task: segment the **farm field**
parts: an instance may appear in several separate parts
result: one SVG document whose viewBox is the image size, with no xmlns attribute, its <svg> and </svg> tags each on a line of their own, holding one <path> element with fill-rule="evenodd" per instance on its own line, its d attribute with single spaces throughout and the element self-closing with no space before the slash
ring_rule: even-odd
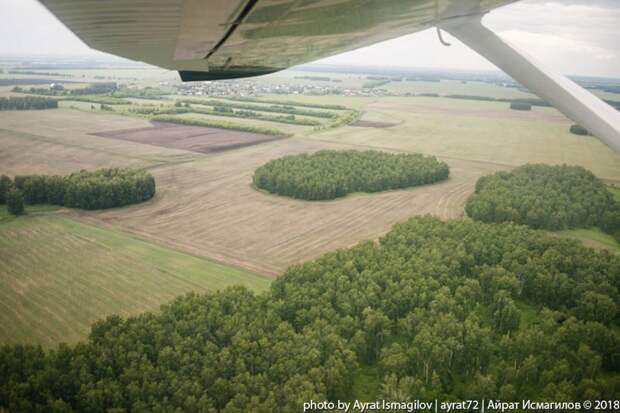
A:
<svg viewBox="0 0 620 413">
<path fill-rule="evenodd" d="M 134 143 L 115 139 L 104 139 L 90 134 L 113 129 L 129 129 L 152 126 L 147 120 L 99 113 L 88 113 L 65 109 L 41 111 L 35 114 L 22 111 L 0 112 L 0 174 L 14 175 L 43 173 L 52 174 L 65 174 L 84 169 L 127 166 L 138 167 L 145 167 L 194 159 L 196 155 L 190 152 Z"/>
<path fill-rule="evenodd" d="M 581 164 L 609 182 L 620 183 L 620 158 L 593 138 L 571 135 L 568 131 L 571 122 L 554 109 L 536 107 L 530 112 L 513 112 L 503 103 L 424 97 L 324 96 L 265 94 L 264 99 L 347 106 L 364 113 L 357 125 L 317 131 L 312 127 L 193 113 L 174 115 L 183 118 L 206 119 L 271 128 L 294 134 L 292 138 L 215 152 L 201 141 L 214 130 L 189 126 L 154 127 L 147 118 L 99 110 L 101 105 L 64 100 L 60 109 L 34 112 L 0 112 L 0 174 L 65 174 L 83 169 L 119 166 L 145 167 L 156 177 L 157 195 L 147 203 L 102 212 L 29 208 L 29 216 L 17 219 L 0 214 L 0 273 L 2 302 L 18 303 L 0 319 L 0 342 L 35 342 L 50 346 L 61 340 L 74 341 L 85 336 L 91 322 L 111 312 L 125 315 L 156 309 L 160 304 L 188 291 L 208 291 L 241 282 L 257 290 L 264 289 L 270 281 L 256 274 L 279 276 L 287 267 L 386 233 L 393 225 L 415 215 L 431 214 L 445 219 L 463 217 L 463 206 L 479 177 L 529 162 Z M 283 155 L 315 151 L 323 149 L 372 149 L 435 155 L 452 167 L 448 181 L 406 190 L 354 195 L 332 201 L 308 202 L 266 194 L 252 188 L 252 174 L 258 166 Z M 471 82 L 457 86 L 462 94 L 488 93 L 495 97 L 518 90 Z M 130 107 L 173 106 L 175 100 L 150 100 L 129 98 L 134 104 L 114 105 L 112 110 L 126 113 Z M 614 247 L 592 230 L 560 235 L 575 237 L 594 247 Z M 166 77 L 153 70 L 140 84 L 155 84 Z M 105 71 L 74 72 L 88 80 L 107 75 Z M 391 82 L 395 84 L 411 83 L 418 94 L 418 83 L 446 87 L 442 82 Z M 352 85 L 368 81 L 362 76 L 341 78 Z M 219 131 L 222 136 L 243 137 L 243 132 Z M 128 70 L 116 76 L 141 76 Z M 178 101 L 189 96 L 169 95 Z"/>
<path fill-rule="evenodd" d="M 150 123 L 144 119 L 62 110 L 36 114 L 42 117 L 41 127 L 56 140 L 56 152 L 64 162 L 52 163 L 43 161 L 50 154 L 29 146 L 31 157 L 42 159 L 39 170 L 76 169 L 86 167 L 88 157 L 72 155 L 77 140 L 83 146 L 96 149 L 95 163 L 103 165 L 129 161 L 152 168 L 159 189 L 156 197 L 147 204 L 101 212 L 73 212 L 75 217 L 89 223 L 120 230 L 176 248 L 269 275 L 278 275 L 289 265 L 313 258 L 333 249 L 347 247 L 365 239 L 375 239 L 385 233 L 392 225 L 413 215 L 430 213 L 446 219 L 462 216 L 464 203 L 480 176 L 528 162 L 574 163 L 584 165 L 602 177 L 611 180 L 620 180 L 620 164 L 616 155 L 593 139 L 574 136 L 566 131 L 570 123 L 552 108 L 538 108 L 526 113 L 510 111 L 505 103 L 484 102 L 429 98 L 329 98 L 274 96 L 269 98 L 338 104 L 361 108 L 364 112 L 361 127 L 345 127 L 300 135 L 294 138 L 221 153 L 207 155 L 113 139 L 122 136 L 132 129 L 151 128 Z M 335 201 L 312 203 L 273 196 L 256 191 L 251 185 L 254 169 L 271 159 L 288 154 L 319 150 L 324 148 L 359 149 L 377 149 L 435 154 L 451 165 L 451 178 L 444 183 L 407 190 L 349 197 Z M 57 135 L 53 128 L 62 129 L 63 123 L 71 124 L 80 137 Z M 33 129 L 22 120 L 14 119 L 9 125 L 14 130 L 21 131 Z M 161 145 L 166 139 L 144 134 L 140 142 Z M 447 113 L 455 122 L 445 123 Z M 21 174 L 35 165 L 25 165 Z M 91 135 L 104 132 L 106 138 Z M 7 153 L 9 160 L 17 157 Z"/>
<path fill-rule="evenodd" d="M 531 112 L 518 112 L 510 110 L 507 103 L 485 102 L 423 97 L 409 98 L 386 97 L 367 104 L 363 110 L 362 121 L 398 123 L 394 126 L 385 128 L 370 128 L 346 127 L 324 131 L 311 135 L 311 139 L 377 149 L 417 152 L 451 158 L 488 162 L 509 166 L 515 166 L 527 163 L 541 163 L 581 165 L 591 170 L 599 177 L 612 181 L 620 181 L 620 159 L 613 151 L 592 137 L 582 137 L 570 134 L 568 130 L 572 123 L 555 109 L 534 107 Z M 450 122 L 446 122 L 446 116 L 450 117 Z"/>
<path fill-rule="evenodd" d="M 391 82 L 380 87 L 392 92 L 405 93 L 437 93 L 441 95 L 456 94 L 461 94 L 490 97 L 495 98 L 529 98 L 536 97 L 532 94 L 515 88 L 504 87 L 489 83 L 474 81 L 464 82 L 457 80 L 442 80 L 437 82 L 423 81 L 405 81 L 398 82 Z"/>
<path fill-rule="evenodd" d="M 311 131 L 313 127 L 278 123 L 253 119 L 233 118 L 208 114 L 190 113 L 186 113 L 184 114 L 176 115 L 177 118 L 202 121 L 203 120 L 210 121 L 227 122 L 250 127 L 266 128 L 276 130 L 283 133 L 292 134 L 300 134 Z"/>
<path fill-rule="evenodd" d="M 374 239 L 384 234 L 394 224 L 414 215 L 430 213 L 445 218 L 454 218 L 463 215 L 463 206 L 477 179 L 503 167 L 491 164 L 454 160 L 447 160 L 451 167 L 451 178 L 442 183 L 404 190 L 349 197 L 327 202 L 311 202 L 270 195 L 255 190 L 252 186 L 252 177 L 255 169 L 269 160 L 287 154 L 306 152 L 329 148 L 350 148 L 345 146 L 294 138 L 212 155 L 196 162 L 161 167 L 152 171 L 158 184 L 158 194 L 153 202 L 133 207 L 97 212 L 75 212 L 79 220 L 123 230 L 179 248 L 262 273 L 277 275 L 290 265 L 314 258 L 328 251 L 353 245 L 364 239 Z"/>
<path fill-rule="evenodd" d="M 151 126 L 142 128 L 115 130 L 94 133 L 93 135 L 105 138 L 117 139 L 163 147 L 186 150 L 192 152 L 207 153 L 233 149 L 276 140 L 283 138 L 277 136 L 254 133 L 234 131 L 215 128 L 209 128 L 162 122 L 152 122 Z"/>
<path fill-rule="evenodd" d="M 111 314 L 130 315 L 156 309 L 173 298 L 191 291 L 199 292 L 212 291 L 239 284 L 256 291 L 267 289 L 270 280 L 261 276 L 137 239 L 116 231 L 112 231 L 77 222 L 59 213 L 48 213 L 0 220 L 0 343 L 30 342 L 50 346 L 61 341 L 74 342 L 85 337 L 94 321 Z"/>
</svg>

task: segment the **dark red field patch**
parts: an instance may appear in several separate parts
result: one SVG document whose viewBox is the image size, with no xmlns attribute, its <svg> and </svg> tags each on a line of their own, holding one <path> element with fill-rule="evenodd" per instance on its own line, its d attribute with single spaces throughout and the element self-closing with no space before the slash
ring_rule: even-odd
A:
<svg viewBox="0 0 620 413">
<path fill-rule="evenodd" d="M 283 136 L 279 136 L 197 126 L 184 125 L 162 122 L 152 122 L 153 126 L 133 129 L 125 129 L 94 133 L 92 135 L 108 138 L 118 139 L 164 147 L 185 150 L 202 153 L 209 153 L 222 151 L 283 139 Z"/>
</svg>

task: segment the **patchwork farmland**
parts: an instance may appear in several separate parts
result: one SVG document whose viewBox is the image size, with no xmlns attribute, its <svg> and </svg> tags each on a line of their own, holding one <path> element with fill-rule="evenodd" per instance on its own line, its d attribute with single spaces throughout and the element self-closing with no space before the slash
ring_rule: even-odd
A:
<svg viewBox="0 0 620 413">
<path fill-rule="evenodd" d="M 392 225 L 415 215 L 431 214 L 445 219 L 463 216 L 463 206 L 479 177 L 529 162 L 581 164 L 611 182 L 620 181 L 620 163 L 617 156 L 593 138 L 568 134 L 569 121 L 552 108 L 538 108 L 526 113 L 510 111 L 506 103 L 455 100 L 428 97 L 274 96 L 248 103 L 264 118 L 236 118 L 212 113 L 213 106 L 191 103 L 193 107 L 208 107 L 208 113 L 179 113 L 171 116 L 179 119 L 230 122 L 247 127 L 274 128 L 294 135 L 290 138 L 194 126 L 157 123 L 128 109 L 169 110 L 175 108 L 174 100 L 126 98 L 132 104 L 120 104 L 104 110 L 88 102 L 64 101 L 61 109 L 33 113 L 0 112 L 0 174 L 66 174 L 82 169 L 129 166 L 147 168 L 156 177 L 157 195 L 148 203 L 107 211 L 62 210 L 0 221 L 2 298 L 8 315 L 0 321 L 0 342 L 37 342 L 51 347 L 60 340 L 74 341 L 87 335 L 89 323 L 112 312 L 126 315 L 156 309 L 176 295 L 191 291 L 209 291 L 240 283 L 260 292 L 270 281 L 261 275 L 278 276 L 289 266 L 385 234 Z M 371 194 L 356 194 L 329 202 L 307 202 L 266 194 L 251 187 L 255 168 L 276 157 L 323 149 L 370 149 L 431 154 L 451 165 L 451 178 L 442 183 L 405 190 Z M 331 120 L 319 118 L 320 127 L 272 122 L 268 117 L 284 115 L 258 109 L 273 106 L 278 99 L 293 107 L 297 103 L 342 105 L 362 112 L 361 118 L 350 126 L 329 127 Z M 300 110 L 316 111 L 329 110 L 299 106 Z"/>
<path fill-rule="evenodd" d="M 216 128 L 182 125 L 164 122 L 152 122 L 152 126 L 143 128 L 116 130 L 94 133 L 94 135 L 106 138 L 118 139 L 175 149 L 187 150 L 192 152 L 207 153 L 229 150 L 282 139 L 282 136 L 278 136 L 247 132 L 234 131 Z"/>
</svg>

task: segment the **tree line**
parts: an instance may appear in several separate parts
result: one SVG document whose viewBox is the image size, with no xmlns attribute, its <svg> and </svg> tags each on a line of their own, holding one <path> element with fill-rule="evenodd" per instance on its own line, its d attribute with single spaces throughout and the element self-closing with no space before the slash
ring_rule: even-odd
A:
<svg viewBox="0 0 620 413">
<path fill-rule="evenodd" d="M 58 101 L 55 99 L 34 96 L 16 97 L 10 96 L 12 97 L 0 97 L 0 111 L 15 110 L 38 110 L 58 108 Z"/>
<path fill-rule="evenodd" d="M 432 217 L 418 217 L 396 226 L 379 242 L 363 242 L 353 248 L 330 253 L 315 261 L 292 267 L 263 294 L 257 296 L 241 286 L 206 295 L 190 294 L 162 307 L 161 311 L 128 318 L 113 316 L 94 324 L 87 340 L 74 346 L 62 345 L 51 351 L 28 345 L 3 346 L 0 350 L 0 407 L 13 412 L 226 412 L 286 413 L 300 411 L 303 401 L 351 399 L 364 369 L 377 372 L 364 386 L 364 398 L 440 400 L 499 399 L 506 401 L 527 399 L 557 401 L 615 399 L 620 391 L 620 340 L 618 312 L 620 277 L 620 257 L 586 248 L 574 240 L 558 239 L 513 223 L 491 224 L 463 220 L 443 222 Z"/>
<path fill-rule="evenodd" d="M 281 137 L 286 137 L 290 135 L 277 129 L 260 127 L 249 125 L 236 124 L 231 122 L 209 119 L 202 119 L 182 118 L 171 115 L 155 115 L 150 119 L 154 121 L 167 122 L 185 125 L 209 127 L 254 133 L 278 136 Z"/>
<path fill-rule="evenodd" d="M 187 99 L 180 102 L 186 103 L 211 106 L 214 107 L 225 107 L 255 111 L 281 113 L 331 119 L 337 117 L 337 114 L 327 111 L 322 111 L 306 109 L 288 105 L 276 105 L 272 104 L 268 105 L 263 105 L 244 103 L 233 101 L 228 101 L 209 99 L 202 100 L 198 99 Z"/>
<path fill-rule="evenodd" d="M 292 155 L 273 160 L 256 169 L 253 179 L 254 185 L 258 188 L 277 194 L 307 200 L 325 200 L 338 198 L 354 192 L 376 192 L 410 187 L 432 183 L 449 178 L 449 168 L 447 164 L 440 162 L 434 157 L 427 157 L 417 154 L 393 154 L 377 151 L 357 151 L 353 150 L 343 151 L 323 150 L 312 154 Z"/>
<path fill-rule="evenodd" d="M 475 192 L 468 200 L 465 207 L 467 214 L 474 219 L 486 222 L 502 222 L 509 221 L 527 225 L 533 228 L 555 230 L 580 227 L 591 227 L 596 226 L 620 239 L 620 204 L 602 181 L 589 171 L 580 166 L 529 164 L 517 168 L 509 172 L 502 171 L 479 179 L 476 185 Z"/>
<path fill-rule="evenodd" d="M 292 114 L 282 114 L 270 115 L 250 110 L 233 110 L 233 108 L 228 106 L 215 106 L 211 109 L 201 108 L 194 106 L 189 110 L 195 113 L 229 117 L 261 120 L 265 121 L 297 125 L 306 126 L 314 126 L 321 125 L 321 122 L 316 120 L 303 118 L 296 118 L 296 115 Z"/>
<path fill-rule="evenodd" d="M 286 100 L 266 99 L 262 99 L 251 97 L 242 97 L 238 96 L 236 97 L 232 97 L 226 98 L 229 100 L 271 104 L 289 106 L 304 107 L 321 109 L 340 110 L 348 110 L 348 108 L 344 106 L 335 104 L 323 104 L 317 103 L 301 102 Z"/>
<path fill-rule="evenodd" d="M 144 170 L 119 168 L 112 168 L 93 171 L 81 171 L 65 176 L 32 175 L 26 176 L 15 176 L 13 180 L 6 176 L 0 177 L 0 201 L 9 203 L 9 210 L 14 201 L 10 201 L 11 198 L 21 198 L 25 204 L 51 204 L 84 209 L 105 209 L 143 202 L 153 197 L 156 189 L 154 177 Z"/>
<path fill-rule="evenodd" d="M 176 101 L 174 107 L 165 107 L 161 108 L 153 107 L 128 109 L 131 112 L 152 115 L 167 115 L 174 114 L 193 113 L 245 119 L 253 119 L 279 123 L 292 124 L 304 126 L 318 126 L 322 123 L 312 119 L 298 118 L 293 114 L 281 114 L 271 115 L 248 110 L 234 110 L 229 106 L 215 106 L 211 109 L 204 107 L 191 106 L 187 101 Z"/>
<path fill-rule="evenodd" d="M 104 94 L 108 94 L 114 92 L 119 88 L 116 82 L 99 82 L 97 83 L 93 83 L 81 88 L 68 89 L 62 88 L 58 89 L 34 87 L 27 89 L 18 86 L 12 89 L 13 92 L 20 93 L 30 93 L 34 94 L 55 96 L 60 95 L 64 96 L 71 95 L 83 95 Z"/>
<path fill-rule="evenodd" d="M 530 109 L 533 106 L 546 107 L 552 107 L 549 103 L 542 99 L 538 98 L 498 98 L 487 96 L 474 95 L 458 94 L 450 94 L 442 96 L 446 98 L 468 100 L 484 101 L 495 102 L 507 102 L 512 104 L 521 105 L 530 105 Z"/>
<path fill-rule="evenodd" d="M 122 87 L 112 91 L 112 96 L 120 98 L 129 98 L 150 99 L 157 100 L 170 93 L 157 88 L 147 86 L 143 88 L 136 88 Z"/>
</svg>

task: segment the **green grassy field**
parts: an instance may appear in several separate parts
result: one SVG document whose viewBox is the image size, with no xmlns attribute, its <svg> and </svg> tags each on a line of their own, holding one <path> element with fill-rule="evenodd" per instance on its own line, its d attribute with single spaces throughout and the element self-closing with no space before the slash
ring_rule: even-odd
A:
<svg viewBox="0 0 620 413">
<path fill-rule="evenodd" d="M 587 246 L 600 249 L 606 249 L 613 252 L 620 253 L 620 244 L 610 235 L 603 232 L 597 228 L 590 228 L 586 229 L 576 229 L 561 231 L 557 233 L 561 236 L 577 239 L 583 242 Z"/>
<path fill-rule="evenodd" d="M 515 88 L 504 87 L 489 83 L 472 81 L 466 83 L 455 80 L 443 80 L 439 82 L 417 81 L 413 81 L 391 82 L 381 87 L 391 92 L 398 93 L 438 93 L 442 95 L 453 94 L 458 94 L 482 96 L 497 98 L 530 98 L 535 96 L 529 93 L 521 91 Z"/>
<path fill-rule="evenodd" d="M 32 216 L 40 215 L 59 210 L 61 207 L 55 205 L 39 204 L 37 205 L 25 205 L 25 211 L 27 215 Z M 0 224 L 6 221 L 10 220 L 15 219 L 15 216 L 9 214 L 7 209 L 5 205 L 0 205 Z"/>
<path fill-rule="evenodd" d="M 61 342 L 75 342 L 85 337 L 94 321 L 111 314 L 129 315 L 158 309 L 160 305 L 190 291 L 200 292 L 213 291 L 233 285 L 243 285 L 255 291 L 262 291 L 268 287 L 270 280 L 262 276 L 137 239 L 121 233 L 77 222 L 56 213 L 45 213 L 50 207 L 28 208 L 29 215 L 16 218 L 0 214 L 0 343 L 34 343 L 49 347 Z"/>
</svg>

